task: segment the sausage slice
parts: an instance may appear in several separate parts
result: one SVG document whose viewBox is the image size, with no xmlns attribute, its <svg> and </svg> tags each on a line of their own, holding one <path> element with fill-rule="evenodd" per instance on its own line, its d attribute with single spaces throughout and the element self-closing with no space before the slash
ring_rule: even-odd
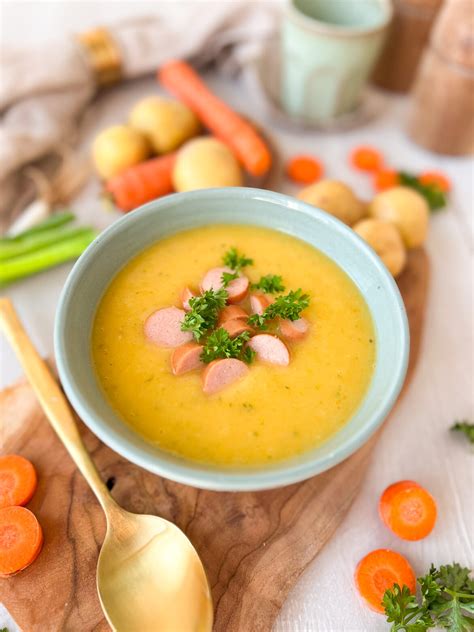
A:
<svg viewBox="0 0 474 632">
<path fill-rule="evenodd" d="M 146 320 L 144 326 L 144 332 L 147 339 L 151 342 L 159 346 L 171 348 L 180 346 L 191 341 L 193 337 L 191 332 L 181 331 L 181 325 L 185 316 L 185 311 L 174 307 L 168 307 L 153 312 Z"/>
<path fill-rule="evenodd" d="M 244 299 L 248 291 L 249 285 L 249 281 L 247 277 L 241 274 L 239 277 L 231 281 L 226 288 L 228 295 L 228 303 L 239 303 Z M 201 282 L 201 290 L 206 291 L 211 289 L 218 290 L 223 286 L 222 279 L 222 274 L 225 272 L 232 273 L 233 271 L 228 267 L 217 267 L 208 271 Z"/>
<path fill-rule="evenodd" d="M 258 359 L 276 365 L 287 366 L 289 363 L 289 351 L 285 344 L 276 336 L 268 334 L 258 334 L 249 340 L 248 345 L 256 352 Z"/>
<path fill-rule="evenodd" d="M 289 340 L 299 340 L 305 337 L 308 331 L 309 327 L 308 320 L 301 318 L 294 321 L 287 319 L 281 320 L 279 326 L 280 332 L 283 337 Z"/>
<path fill-rule="evenodd" d="M 203 391 L 207 394 L 212 394 L 218 392 L 226 386 L 236 381 L 247 374 L 249 370 L 247 366 L 244 362 L 237 359 L 229 358 L 213 360 L 203 372 L 202 379 Z"/>
<path fill-rule="evenodd" d="M 191 307 L 189 304 L 189 299 L 197 296 L 198 295 L 189 288 L 190 287 L 185 287 L 182 291 L 180 297 L 183 307 L 185 311 L 191 311 Z"/>
<path fill-rule="evenodd" d="M 254 314 L 263 314 L 264 310 L 270 305 L 271 301 L 268 297 L 263 294 L 258 293 L 250 295 L 250 299 L 251 313 Z"/>
<path fill-rule="evenodd" d="M 202 346 L 194 342 L 190 342 L 175 349 L 171 355 L 171 366 L 173 374 L 177 376 L 196 369 L 201 368 L 203 364 L 200 358 L 203 348 Z"/>
<path fill-rule="evenodd" d="M 223 323 L 222 326 L 228 333 L 231 338 L 235 337 L 246 331 L 252 334 L 253 332 L 253 328 L 247 324 L 246 319 L 242 318 L 233 318 L 235 319 L 228 320 Z"/>
<path fill-rule="evenodd" d="M 228 305 L 221 310 L 219 314 L 218 325 L 221 326 L 227 321 L 239 318 L 246 319 L 248 318 L 248 314 L 242 307 L 235 305 Z"/>
</svg>

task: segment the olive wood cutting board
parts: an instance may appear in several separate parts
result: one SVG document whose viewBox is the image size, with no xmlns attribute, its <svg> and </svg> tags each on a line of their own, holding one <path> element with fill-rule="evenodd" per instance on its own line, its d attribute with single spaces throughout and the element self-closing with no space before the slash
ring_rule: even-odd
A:
<svg viewBox="0 0 474 632">
<path fill-rule="evenodd" d="M 346 514 L 360 487 L 379 433 L 375 434 L 358 452 L 331 470 L 301 483 L 270 491 L 247 493 L 209 492 L 181 485 L 151 474 L 130 463 L 104 445 L 80 423 L 81 434 L 94 461 L 117 501 L 128 511 L 160 515 L 176 523 L 187 533 L 203 560 L 212 588 L 215 611 L 215 631 L 220 632 L 254 632 L 269 631 L 288 593 L 300 575 L 332 535 Z M 44 531 L 44 547 L 38 559 L 26 570 L 12 578 L 0 579 L 0 598 L 24 632 L 102 631 L 109 629 L 103 617 L 96 592 L 95 575 L 98 552 L 104 536 L 105 522 L 102 510 L 45 418 L 30 387 L 24 382 L 0 393 L 0 408 L 3 431 L 2 452 L 22 454 L 34 463 L 39 475 L 38 490 L 28 506 L 37 515 Z M 417 361 L 427 292 L 428 264 L 424 250 L 410 252 L 409 265 L 398 282 L 409 314 L 411 337 L 411 357 L 406 387 Z"/>
</svg>

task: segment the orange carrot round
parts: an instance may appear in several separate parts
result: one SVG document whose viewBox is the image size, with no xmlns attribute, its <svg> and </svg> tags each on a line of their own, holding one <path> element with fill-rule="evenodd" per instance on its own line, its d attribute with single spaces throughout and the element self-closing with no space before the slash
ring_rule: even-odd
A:
<svg viewBox="0 0 474 632">
<path fill-rule="evenodd" d="M 416 589 L 416 577 L 409 563 L 401 554 L 388 549 L 378 549 L 367 554 L 357 565 L 355 573 L 355 581 L 358 591 L 373 611 L 384 613 L 382 601 L 385 591 L 392 588 L 396 582 L 401 588 L 405 584 L 413 595 Z"/>
<path fill-rule="evenodd" d="M 249 173 L 257 177 L 265 174 L 271 166 L 271 154 L 264 141 L 252 125 L 241 117 L 225 103 L 210 91 L 192 67 L 184 61 L 176 60 L 165 63 L 158 72 L 158 78 L 162 85 L 191 108 L 205 126 L 233 150 L 238 159 Z"/>
<path fill-rule="evenodd" d="M 23 457 L 18 455 L 6 455 L 0 457 L 0 508 L 18 505 L 25 505 L 31 498 L 36 490 L 37 482 L 37 477 L 35 469 L 30 461 Z"/>
<path fill-rule="evenodd" d="M 306 184 L 310 184 L 317 181 L 322 177 L 324 170 L 322 163 L 310 155 L 298 155 L 289 160 L 286 166 L 286 172 L 289 178 L 298 183 Z"/>
<path fill-rule="evenodd" d="M 374 174 L 374 180 L 373 182 L 375 190 L 379 192 L 398 186 L 399 182 L 399 176 L 397 171 L 391 170 L 380 170 Z"/>
<path fill-rule="evenodd" d="M 449 192 L 452 188 L 450 180 L 443 173 L 436 171 L 428 171 L 421 174 L 418 178 L 421 184 L 428 185 L 435 185 L 439 187 L 443 192 Z"/>
<path fill-rule="evenodd" d="M 433 529 L 436 521 L 437 511 L 435 500 L 424 488 L 414 481 L 400 481 L 389 486 L 383 493 L 379 502 L 379 511 L 381 519 L 388 528 L 399 537 L 406 540 L 420 540 L 427 536 Z"/>
<path fill-rule="evenodd" d="M 0 509 L 0 576 L 9 576 L 22 570 L 31 564 L 39 554 L 42 546 L 43 538 L 42 529 L 35 515 L 25 507 L 13 506 Z"/>
<path fill-rule="evenodd" d="M 172 175 L 176 154 L 168 154 L 140 163 L 125 170 L 107 181 L 105 188 L 111 195 L 116 206 L 124 212 L 128 212 L 142 205 L 155 199 L 173 192 Z"/>
<path fill-rule="evenodd" d="M 356 169 L 369 172 L 376 172 L 382 169 L 383 165 L 383 158 L 381 153 L 375 148 L 367 146 L 362 146 L 353 150 L 350 157 L 350 160 L 352 164 Z"/>
</svg>

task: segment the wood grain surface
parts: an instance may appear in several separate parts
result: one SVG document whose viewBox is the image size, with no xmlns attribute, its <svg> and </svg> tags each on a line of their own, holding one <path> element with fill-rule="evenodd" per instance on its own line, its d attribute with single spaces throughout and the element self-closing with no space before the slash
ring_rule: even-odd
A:
<svg viewBox="0 0 474 632">
<path fill-rule="evenodd" d="M 380 431 L 357 453 L 333 469 L 302 483 L 275 490 L 255 493 L 215 493 L 183 486 L 150 474 L 126 461 L 105 446 L 80 423 L 81 431 L 88 450 L 118 502 L 130 511 L 157 514 L 176 522 L 189 536 L 202 558 L 208 574 L 214 597 L 216 632 L 269 631 L 288 592 L 302 572 L 318 553 L 337 528 L 358 491 Z M 44 529 L 45 539 L 43 551 L 32 566 L 15 577 L 0 580 L 0 598 L 20 626 L 27 632 L 62 631 L 100 631 L 108 629 L 100 609 L 95 586 L 95 571 L 98 553 L 104 535 L 105 523 L 101 509 L 43 415 L 29 386 L 23 382 L 0 394 L 3 441 L 2 452 L 19 452 L 34 462 L 39 474 L 39 488 L 28 506 L 36 513 Z M 409 315 L 411 338 L 411 356 L 407 385 L 417 361 L 427 291 L 428 263 L 424 251 L 413 251 L 399 284 Z"/>
</svg>

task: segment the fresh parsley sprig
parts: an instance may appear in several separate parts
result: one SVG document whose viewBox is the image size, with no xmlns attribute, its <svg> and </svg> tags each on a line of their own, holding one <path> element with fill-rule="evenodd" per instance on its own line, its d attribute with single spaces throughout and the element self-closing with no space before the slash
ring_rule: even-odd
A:
<svg viewBox="0 0 474 632">
<path fill-rule="evenodd" d="M 451 428 L 452 431 L 457 431 L 465 434 L 466 438 L 471 442 L 469 443 L 474 443 L 474 424 L 466 420 L 462 420 L 460 421 L 456 421 Z"/>
<path fill-rule="evenodd" d="M 205 363 L 209 363 L 214 360 L 222 358 L 235 358 L 240 359 L 249 364 L 254 360 L 255 352 L 249 347 L 245 343 L 249 340 L 250 336 L 248 332 L 244 332 L 233 338 L 230 337 L 228 332 L 223 328 L 219 328 L 210 334 L 207 339 L 201 354 L 201 360 Z"/>
<path fill-rule="evenodd" d="M 238 272 L 245 267 L 253 264 L 253 259 L 249 258 L 244 255 L 239 254 L 236 248 L 232 247 L 224 254 L 223 259 L 223 263 L 234 271 Z"/>
<path fill-rule="evenodd" d="M 207 332 L 215 327 L 218 319 L 219 311 L 225 306 L 228 296 L 227 291 L 223 288 L 216 290 L 212 289 L 204 292 L 201 296 L 193 297 L 189 299 L 189 305 L 191 309 L 185 316 L 181 328 L 184 331 L 190 331 L 193 335 L 196 341 L 199 341 Z"/>
<path fill-rule="evenodd" d="M 239 277 L 239 273 L 235 271 L 233 272 L 223 272 L 221 276 L 222 283 L 224 288 L 225 288 L 229 285 L 231 281 L 238 278 Z"/>
<path fill-rule="evenodd" d="M 290 290 L 286 295 L 278 296 L 264 311 L 262 314 L 254 314 L 248 318 L 248 323 L 260 329 L 265 329 L 269 320 L 272 320 L 278 317 L 294 321 L 300 318 L 302 311 L 308 307 L 310 299 L 308 294 L 303 294 L 302 289 Z"/>
<path fill-rule="evenodd" d="M 432 624 L 431 618 L 424 609 L 419 605 L 415 595 L 412 595 L 408 587 L 404 585 L 401 589 L 398 584 L 395 584 L 392 589 L 385 592 L 382 603 L 384 607 L 387 618 L 387 622 L 392 623 L 391 630 L 393 632 L 403 631 L 408 632 L 421 632 L 428 629 Z"/>
<path fill-rule="evenodd" d="M 442 627 L 450 632 L 466 632 L 474 629 L 474 582 L 470 577 L 470 570 L 460 566 L 457 562 L 451 565 L 441 566 L 438 570 L 432 565 L 428 574 L 417 579 L 420 585 L 422 598 L 420 604 L 415 596 L 410 593 L 408 587 L 396 584 L 384 593 L 383 604 L 388 622 L 392 623 L 391 632 L 423 632 L 434 627 Z"/>
<path fill-rule="evenodd" d="M 275 294 L 285 291 L 285 287 L 282 282 L 282 277 L 278 275 L 274 275 L 268 274 L 269 275 L 262 276 L 257 283 L 252 284 L 252 289 L 259 289 L 265 293 L 270 294 Z"/>
</svg>

